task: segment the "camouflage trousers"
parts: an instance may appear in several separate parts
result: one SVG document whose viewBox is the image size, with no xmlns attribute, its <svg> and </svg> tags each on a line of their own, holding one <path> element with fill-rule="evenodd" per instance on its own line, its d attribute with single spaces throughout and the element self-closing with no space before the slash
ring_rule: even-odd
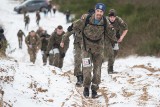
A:
<svg viewBox="0 0 160 107">
<path fill-rule="evenodd" d="M 62 68 L 63 66 L 63 62 L 64 58 L 62 58 L 60 52 L 58 48 L 54 48 L 56 49 L 50 50 L 54 52 L 50 52 L 49 57 L 49 64 L 52 65 L 56 66 L 57 67 Z"/>
<path fill-rule="evenodd" d="M 47 62 L 48 55 L 47 57 L 46 52 L 47 51 L 41 51 L 42 55 L 42 59 L 44 64 L 48 63 Z"/>
<path fill-rule="evenodd" d="M 53 65 L 57 67 L 62 68 L 63 66 L 63 62 L 64 58 L 61 58 L 61 57 L 60 53 L 58 53 L 54 55 L 54 58 Z"/>
<path fill-rule="evenodd" d="M 97 53 L 93 53 L 89 52 L 83 50 L 82 54 L 83 60 L 82 58 L 83 72 L 83 76 L 84 80 L 83 85 L 85 87 L 90 87 L 91 84 L 91 89 L 97 91 L 99 89 L 99 85 L 101 81 L 101 69 L 103 58 L 103 56 L 101 52 Z M 93 70 L 93 78 L 92 75 L 92 68 Z M 92 64 L 94 65 L 91 65 Z"/>
<path fill-rule="evenodd" d="M 22 43 L 23 39 L 20 37 L 18 37 L 19 47 L 20 48 L 22 49 Z"/>
<path fill-rule="evenodd" d="M 114 66 L 115 59 L 118 53 L 118 50 L 114 50 L 111 48 L 109 48 L 108 51 L 108 67 L 113 66 Z"/>
<path fill-rule="evenodd" d="M 37 47 L 31 47 L 33 48 L 28 48 L 28 52 L 30 56 L 30 62 L 31 62 L 35 63 L 37 51 Z"/>
<path fill-rule="evenodd" d="M 8 42 L 2 41 L 0 41 L 0 55 L 5 56 L 6 56 L 7 43 Z"/>
<path fill-rule="evenodd" d="M 83 75 L 81 66 L 82 60 L 82 55 L 81 48 L 81 44 L 79 43 L 75 43 L 74 46 L 75 51 L 74 52 L 74 66 L 75 66 L 74 70 L 74 74 L 75 76 L 82 75 Z"/>
<path fill-rule="evenodd" d="M 36 19 L 36 22 L 39 27 L 39 23 L 40 19 Z"/>
<path fill-rule="evenodd" d="M 25 29 L 28 30 L 29 24 L 30 23 L 25 23 Z"/>
</svg>

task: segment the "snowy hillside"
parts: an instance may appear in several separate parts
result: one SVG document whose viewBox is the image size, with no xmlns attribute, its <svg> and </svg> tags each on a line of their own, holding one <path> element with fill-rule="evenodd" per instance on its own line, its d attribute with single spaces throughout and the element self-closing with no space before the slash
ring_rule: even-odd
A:
<svg viewBox="0 0 160 107">
<path fill-rule="evenodd" d="M 101 96 L 97 99 L 85 99 L 82 95 L 83 88 L 79 88 L 75 87 L 76 79 L 73 75 L 74 64 L 73 60 L 73 39 L 71 35 L 70 40 L 70 46 L 65 58 L 64 62 L 64 66 L 61 71 L 61 69 L 49 65 L 43 66 L 41 52 L 39 51 L 35 65 L 31 65 L 29 61 L 29 56 L 27 52 L 27 47 L 23 41 L 23 48 L 21 51 L 18 47 L 17 31 L 21 28 L 27 36 L 28 31 L 24 30 L 23 15 L 18 14 L 13 11 L 14 6 L 18 5 L 18 2 L 11 0 L 1 0 L 0 9 L 1 16 L 0 19 L 0 23 L 2 23 L 5 28 L 5 33 L 6 37 L 10 44 L 10 47 L 8 47 L 7 52 L 9 58 L 4 59 L 0 59 L 0 89 L 4 91 L 3 97 L 0 90 L 0 104 L 2 99 L 3 100 L 5 107 L 29 107 L 27 106 L 36 107 L 130 107 L 160 107 L 160 58 L 152 57 L 143 57 L 131 56 L 127 58 L 123 59 L 117 59 L 115 63 L 115 71 L 119 72 L 118 74 L 108 75 L 107 70 L 107 62 L 104 63 L 102 67 L 102 83 L 100 84 L 100 88 L 98 92 Z M 58 25 L 63 25 L 65 30 L 71 24 L 66 24 L 65 15 L 59 12 L 57 12 L 55 17 L 53 16 L 44 17 L 43 13 L 41 13 L 42 19 L 40 24 L 50 35 Z M 35 21 L 35 13 L 29 13 L 31 19 L 31 23 L 29 26 L 29 30 L 37 30 L 38 28 Z M 15 49 L 16 51 L 10 52 Z"/>
</svg>

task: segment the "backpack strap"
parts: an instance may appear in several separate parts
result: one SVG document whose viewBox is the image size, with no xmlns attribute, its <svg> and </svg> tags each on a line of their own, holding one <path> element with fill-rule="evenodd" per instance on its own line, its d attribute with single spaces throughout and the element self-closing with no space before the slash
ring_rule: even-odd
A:
<svg viewBox="0 0 160 107">
<path fill-rule="evenodd" d="M 85 24 L 82 30 L 82 33 L 83 45 L 86 52 L 86 44 L 85 39 L 84 36 L 85 38 L 84 30 L 87 25 L 88 23 L 89 25 L 89 20 L 91 16 L 92 15 L 88 15 L 85 21 Z"/>
<path fill-rule="evenodd" d="M 104 28 L 104 40 L 105 38 L 106 31 L 107 25 L 107 21 L 106 17 L 103 16 L 104 26 L 103 24 Z"/>
</svg>

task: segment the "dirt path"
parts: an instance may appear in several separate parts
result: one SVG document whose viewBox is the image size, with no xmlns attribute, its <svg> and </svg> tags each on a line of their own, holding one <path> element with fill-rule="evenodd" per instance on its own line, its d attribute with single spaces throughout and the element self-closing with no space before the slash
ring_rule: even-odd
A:
<svg viewBox="0 0 160 107">
<path fill-rule="evenodd" d="M 98 99 L 86 98 L 83 96 L 83 87 L 76 87 L 75 85 L 76 81 L 76 79 L 73 75 L 71 71 L 69 71 L 65 73 L 61 76 L 67 76 L 69 78 L 70 82 L 71 83 L 75 86 L 74 89 L 72 91 L 74 92 L 67 98 L 68 102 L 70 99 L 77 99 L 78 97 L 78 101 L 81 101 L 81 103 L 76 103 L 76 101 L 73 105 L 72 103 L 72 106 L 77 107 L 107 107 L 108 105 L 108 100 L 107 95 L 104 89 L 103 88 L 98 91 L 98 93 L 100 96 Z M 66 102 L 65 101 L 62 105 L 62 107 L 64 107 L 65 103 L 68 103 Z"/>
</svg>

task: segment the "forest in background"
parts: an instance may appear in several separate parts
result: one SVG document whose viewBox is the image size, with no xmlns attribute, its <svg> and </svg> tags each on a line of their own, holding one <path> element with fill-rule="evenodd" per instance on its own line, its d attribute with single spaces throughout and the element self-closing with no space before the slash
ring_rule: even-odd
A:
<svg viewBox="0 0 160 107">
<path fill-rule="evenodd" d="M 87 13 L 88 10 L 94 8 L 95 4 L 99 2 L 106 4 L 107 8 L 107 10 L 105 14 L 107 17 L 109 9 L 113 8 L 116 9 L 118 16 L 120 16 L 128 25 L 129 30 L 126 36 L 123 41 L 120 45 L 121 50 L 120 48 L 119 56 L 122 57 L 134 54 L 137 54 L 141 56 L 160 56 L 160 20 L 159 22 L 160 16 L 160 12 L 159 14 L 160 6 L 160 1 L 158 0 L 53 0 L 52 3 L 58 5 L 59 9 L 61 12 L 65 12 L 66 10 L 70 10 L 71 14 L 75 14 L 76 18 L 74 19 L 76 19 L 80 18 L 82 14 Z"/>
</svg>

